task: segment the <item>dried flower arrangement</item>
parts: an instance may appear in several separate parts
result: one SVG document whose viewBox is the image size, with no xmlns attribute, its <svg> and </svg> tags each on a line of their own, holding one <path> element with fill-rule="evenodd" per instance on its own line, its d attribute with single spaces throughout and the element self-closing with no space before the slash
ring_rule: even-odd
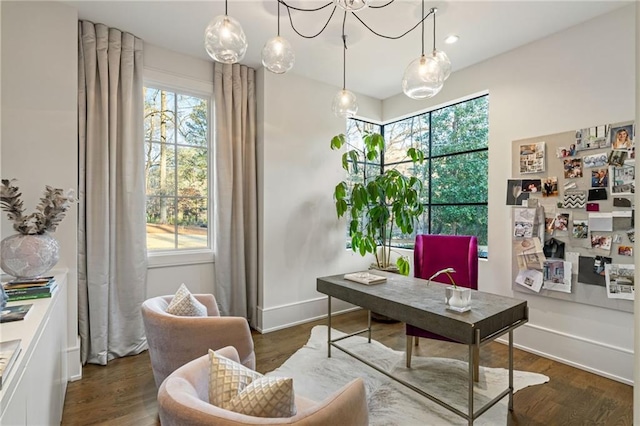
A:
<svg viewBox="0 0 640 426">
<path fill-rule="evenodd" d="M 23 202 L 20 198 L 22 195 L 19 191 L 18 187 L 14 185 L 15 180 L 2 179 L 0 189 L 0 209 L 4 210 L 8 214 L 8 218 L 14 222 L 13 227 L 19 234 L 28 235 L 43 234 L 46 232 L 54 232 L 71 206 L 76 200 L 73 190 L 69 189 L 65 195 L 62 189 L 53 188 L 47 185 L 44 194 L 36 208 L 36 212 L 30 214 L 25 216 L 24 211 Z"/>
</svg>

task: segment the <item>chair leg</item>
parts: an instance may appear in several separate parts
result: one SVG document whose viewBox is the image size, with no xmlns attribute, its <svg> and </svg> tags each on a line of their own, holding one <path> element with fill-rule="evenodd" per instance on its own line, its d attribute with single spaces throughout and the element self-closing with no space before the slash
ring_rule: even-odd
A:
<svg viewBox="0 0 640 426">
<path fill-rule="evenodd" d="M 407 368 L 411 368 L 412 347 L 412 343 L 413 337 L 408 335 L 406 337 L 406 366 Z"/>
<path fill-rule="evenodd" d="M 419 338 L 418 336 L 414 336 L 415 341 L 415 345 L 416 347 L 419 346 Z"/>
<path fill-rule="evenodd" d="M 475 382 L 479 382 L 479 347 L 476 345 L 473 350 L 474 352 L 474 357 L 473 374 L 473 378 Z"/>
</svg>

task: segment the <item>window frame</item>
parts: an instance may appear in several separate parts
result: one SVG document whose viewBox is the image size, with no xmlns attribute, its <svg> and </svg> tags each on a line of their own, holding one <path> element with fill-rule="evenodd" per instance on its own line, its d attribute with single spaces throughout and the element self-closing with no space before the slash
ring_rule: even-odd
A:
<svg viewBox="0 0 640 426">
<path fill-rule="evenodd" d="M 145 74 L 143 80 L 143 87 L 169 91 L 179 95 L 191 96 L 205 99 L 207 103 L 207 115 L 208 123 L 207 134 L 208 148 L 207 162 L 208 172 L 207 183 L 208 187 L 207 204 L 207 218 L 208 222 L 207 233 L 208 246 L 204 248 L 160 250 L 147 250 L 148 269 L 154 268 L 190 265 L 208 263 L 214 263 L 215 256 L 214 243 L 215 206 L 213 201 L 215 177 L 214 160 L 214 109 L 213 84 L 184 78 L 154 70 L 145 69 Z M 147 195 L 145 191 L 145 207 L 147 203 Z M 141 143 L 146 144 L 146 138 Z"/>
<path fill-rule="evenodd" d="M 398 118 L 380 123 L 362 118 L 358 117 L 350 118 L 349 121 L 358 121 L 365 124 L 370 124 L 380 126 L 380 132 L 385 140 L 385 149 L 382 154 L 380 161 L 381 174 L 387 165 L 392 166 L 396 166 L 400 164 L 411 163 L 411 159 L 387 163 L 385 158 L 387 137 L 385 131 L 388 126 L 401 122 L 408 119 L 412 119 L 428 114 L 429 128 L 429 151 L 425 156 L 425 160 L 428 170 L 428 179 L 425 183 L 425 187 L 428 188 L 427 194 L 427 202 L 423 203 L 425 210 L 424 214 L 428 219 L 427 223 L 421 220 L 420 225 L 430 233 L 432 232 L 432 209 L 436 208 L 452 206 L 470 207 L 479 206 L 477 207 L 486 206 L 487 212 L 487 243 L 481 247 L 486 247 L 485 251 L 481 252 L 479 247 L 479 257 L 488 260 L 488 181 L 487 183 L 487 202 L 443 203 L 432 203 L 433 194 L 432 175 L 433 166 L 432 162 L 439 159 L 485 152 L 487 153 L 487 174 L 489 167 L 489 140 L 487 134 L 487 144 L 485 148 L 475 148 L 467 150 L 450 153 L 432 155 L 433 144 L 432 121 L 432 114 L 437 111 L 452 107 L 459 104 L 472 101 L 484 97 L 489 98 L 489 91 L 484 91 L 444 104 L 427 109 L 408 114 Z M 402 249 L 413 250 L 413 246 L 409 247 L 394 245 L 392 242 L 392 247 L 402 250 Z M 489 105 L 487 108 L 487 118 L 489 115 Z M 348 242 L 347 240 L 347 248 L 350 248 Z"/>
</svg>

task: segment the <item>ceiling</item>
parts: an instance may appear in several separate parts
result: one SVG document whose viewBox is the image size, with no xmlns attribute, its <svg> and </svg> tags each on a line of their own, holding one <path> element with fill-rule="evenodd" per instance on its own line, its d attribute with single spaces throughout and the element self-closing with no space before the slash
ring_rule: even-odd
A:
<svg viewBox="0 0 640 426">
<path fill-rule="evenodd" d="M 425 11 L 437 6 L 436 27 L 436 47 L 449 55 L 454 72 L 497 55 L 632 3 L 634 1 L 539 1 L 437 1 L 425 0 Z M 133 33 L 148 43 L 210 61 L 203 45 L 204 30 L 212 18 L 225 12 L 223 0 L 201 1 L 91 1 L 63 1 L 78 9 L 79 17 Z M 349 90 L 382 100 L 402 92 L 401 81 L 405 67 L 421 54 L 421 35 L 420 26 L 399 40 L 387 40 L 374 35 L 350 14 L 346 18 L 347 47 L 346 85 Z M 338 8 L 322 35 L 312 39 L 305 39 L 292 32 L 285 6 L 281 6 L 280 34 L 291 42 L 296 55 L 295 65 L 290 72 L 339 87 L 343 86 L 341 29 L 343 14 Z M 242 23 L 249 46 L 242 63 L 255 68 L 261 66 L 260 54 L 264 43 L 277 33 L 277 0 L 228 0 L 228 14 Z M 374 30 L 387 36 L 397 36 L 417 24 L 421 16 L 421 2 L 417 0 L 397 0 L 385 8 L 361 10 L 357 15 Z M 314 13 L 290 11 L 294 24 L 299 31 L 307 35 L 319 32 L 331 13 L 333 5 Z M 433 18 L 425 20 L 425 51 L 430 51 L 433 41 Z M 290 5 L 306 8 L 318 7 L 330 1 L 302 0 L 285 0 Z M 442 40 L 451 33 L 461 37 L 457 44 L 447 45 Z M 372 0 L 371 5 L 383 5 L 389 0 Z"/>
</svg>

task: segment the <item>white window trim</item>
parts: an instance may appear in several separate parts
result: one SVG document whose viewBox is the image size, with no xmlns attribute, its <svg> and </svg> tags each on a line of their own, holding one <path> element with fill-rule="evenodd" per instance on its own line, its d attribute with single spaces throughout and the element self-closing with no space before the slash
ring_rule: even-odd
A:
<svg viewBox="0 0 640 426">
<path fill-rule="evenodd" d="M 207 98 L 209 103 L 209 126 L 208 130 L 209 146 L 209 157 L 208 161 L 209 173 L 209 229 L 208 227 L 211 247 L 207 249 L 188 250 L 188 249 L 164 251 L 148 251 L 147 257 L 148 263 L 148 269 L 214 263 L 215 255 L 213 248 L 214 231 L 215 207 L 212 202 L 214 194 L 214 141 L 212 130 L 214 124 L 213 83 L 208 83 L 149 68 L 145 68 L 143 82 L 144 87 L 153 87 L 177 92 L 184 94 Z"/>
</svg>

